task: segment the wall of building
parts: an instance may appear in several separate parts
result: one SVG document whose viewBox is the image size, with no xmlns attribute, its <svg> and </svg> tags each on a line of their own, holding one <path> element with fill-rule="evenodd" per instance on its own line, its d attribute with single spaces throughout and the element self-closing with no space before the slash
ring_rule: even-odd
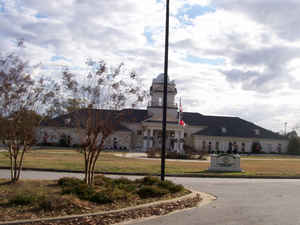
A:
<svg viewBox="0 0 300 225">
<path fill-rule="evenodd" d="M 276 152 L 279 153 L 279 152 L 283 153 L 287 152 L 288 140 L 263 139 L 261 138 L 248 138 L 228 137 L 224 137 L 204 136 L 200 136 L 194 135 L 193 138 L 193 147 L 197 149 L 209 151 L 209 144 L 210 142 L 211 149 L 212 151 L 216 151 L 216 143 L 218 142 L 219 147 L 219 151 L 227 151 L 229 147 L 229 143 L 236 144 L 238 151 L 241 152 L 243 144 L 244 144 L 244 151 L 249 153 L 252 152 L 252 147 L 253 143 L 260 143 L 261 147 L 262 147 L 261 151 L 268 153 Z"/>
<path fill-rule="evenodd" d="M 47 127 L 41 127 L 36 130 L 36 139 L 38 143 L 42 143 L 57 144 L 59 143 L 61 138 L 64 136 L 69 136 L 70 138 L 70 144 L 72 145 L 81 143 L 80 137 L 81 131 L 77 130 L 78 129 L 67 128 Z"/>
<path fill-rule="evenodd" d="M 64 136 L 70 139 L 70 146 L 77 145 L 81 144 L 84 137 L 83 132 L 83 130 L 80 131 L 80 130 L 72 128 L 66 128 L 46 127 L 41 127 L 37 129 L 36 134 L 36 139 L 38 143 L 59 144 L 62 137 Z M 132 141 L 132 137 L 131 132 L 125 131 L 118 131 L 109 136 L 105 141 L 104 146 L 108 148 L 112 148 L 116 147 L 118 149 L 126 149 L 130 150 L 132 147 L 131 143 Z"/>
<path fill-rule="evenodd" d="M 132 131 L 131 136 L 131 144 L 130 151 L 142 151 L 143 145 L 143 128 L 141 123 L 123 123 L 123 125 Z"/>
<path fill-rule="evenodd" d="M 235 143 L 240 153 L 244 144 L 244 152 L 252 152 L 252 147 L 253 143 L 260 143 L 263 152 L 267 153 L 278 152 L 284 153 L 287 152 L 288 140 L 263 139 L 259 138 L 249 138 L 227 137 L 204 136 L 194 135 L 192 134 L 204 128 L 205 127 L 197 127 L 185 126 L 184 129 L 185 135 L 184 140 L 186 145 L 193 147 L 199 151 L 209 151 L 209 147 L 211 151 L 216 151 L 217 142 L 219 147 L 219 151 L 227 151 L 229 147 L 229 143 Z M 127 123 L 129 124 L 123 124 L 133 132 L 125 131 L 118 131 L 109 136 L 105 142 L 105 147 L 112 149 L 116 147 L 118 149 L 126 149 L 130 151 L 143 151 L 143 147 L 144 137 L 142 123 Z M 69 137 L 70 145 L 77 145 L 81 143 L 82 133 L 83 132 L 76 129 L 68 128 L 44 127 L 39 127 L 36 132 L 37 142 L 42 143 L 46 142 L 52 144 L 58 144 L 63 135 Z"/>
</svg>

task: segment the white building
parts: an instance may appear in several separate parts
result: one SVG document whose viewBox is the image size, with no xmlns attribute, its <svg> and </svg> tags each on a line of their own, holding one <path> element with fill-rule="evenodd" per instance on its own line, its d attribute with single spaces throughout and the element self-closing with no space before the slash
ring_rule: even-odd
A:
<svg viewBox="0 0 300 225">
<path fill-rule="evenodd" d="M 287 151 L 288 139 L 280 135 L 237 117 L 209 116 L 198 113 L 182 112 L 181 117 L 186 126 L 179 125 L 178 120 L 179 115 L 177 106 L 175 103 L 175 97 L 177 93 L 176 85 L 174 81 L 169 81 L 168 86 L 167 131 L 167 148 L 171 151 L 184 152 L 184 148 L 188 146 L 193 148 L 197 151 L 226 151 L 249 152 L 262 151 L 266 153 Z M 146 151 L 151 148 L 161 148 L 162 120 L 163 86 L 163 74 L 160 74 L 157 78 L 153 80 L 150 90 L 151 100 L 146 110 L 134 109 L 126 109 L 119 111 L 87 109 L 85 110 L 80 110 L 81 117 L 85 119 L 88 115 L 88 111 L 93 110 L 93 114 L 114 113 L 121 113 L 123 118 L 121 123 L 116 132 L 109 136 L 105 143 L 105 147 L 115 149 L 115 148 L 126 149 L 130 151 Z M 40 128 L 38 138 L 39 142 L 57 143 L 64 137 L 69 145 L 80 144 L 79 138 L 72 125 L 73 112 L 53 119 L 45 122 Z"/>
</svg>

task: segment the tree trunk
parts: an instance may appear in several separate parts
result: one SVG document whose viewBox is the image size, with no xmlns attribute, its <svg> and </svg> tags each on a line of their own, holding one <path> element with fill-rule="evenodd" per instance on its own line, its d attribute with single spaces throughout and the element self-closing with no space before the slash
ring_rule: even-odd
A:
<svg viewBox="0 0 300 225">
<path fill-rule="evenodd" d="M 18 181 L 20 177 L 20 174 L 22 169 L 24 156 L 26 151 L 27 150 L 25 146 L 24 145 L 23 150 L 21 154 L 21 157 L 19 161 L 19 164 L 17 170 L 18 170 L 17 173 L 16 181 Z"/>
</svg>

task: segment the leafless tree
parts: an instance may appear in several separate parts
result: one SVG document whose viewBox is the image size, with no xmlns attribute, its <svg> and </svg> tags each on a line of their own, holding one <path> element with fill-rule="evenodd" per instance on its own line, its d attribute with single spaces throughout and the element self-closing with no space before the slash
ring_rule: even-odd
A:
<svg viewBox="0 0 300 225">
<path fill-rule="evenodd" d="M 44 79 L 34 80 L 30 74 L 30 67 L 27 62 L 14 53 L 0 56 L 0 139 L 4 145 L 8 148 L 8 155 L 10 160 L 11 176 L 11 181 L 16 182 L 19 180 L 25 154 L 29 150 L 35 142 L 35 132 L 43 117 L 38 114 L 42 111 L 41 106 L 47 103 L 55 94 L 52 89 L 50 91 Z"/>
<path fill-rule="evenodd" d="M 123 116 L 120 110 L 130 104 L 132 108 L 143 102 L 147 93 L 142 87 L 141 83 L 136 73 L 125 69 L 123 63 L 115 67 L 108 67 L 104 61 L 95 62 L 90 59 L 87 63 L 89 69 L 85 76 L 79 76 L 71 72 L 67 69 L 63 71 L 63 92 L 67 100 L 66 104 L 66 108 L 70 113 L 70 125 L 77 130 L 80 137 L 80 150 L 83 154 L 84 158 L 84 167 L 85 175 L 84 179 L 87 184 L 92 185 L 93 183 L 95 167 L 97 161 L 104 146 L 105 140 L 113 133 L 120 128 Z"/>
</svg>

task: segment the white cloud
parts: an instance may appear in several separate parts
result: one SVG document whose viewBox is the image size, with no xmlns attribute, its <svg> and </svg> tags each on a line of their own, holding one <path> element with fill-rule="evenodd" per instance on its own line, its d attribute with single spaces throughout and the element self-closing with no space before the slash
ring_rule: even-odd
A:
<svg viewBox="0 0 300 225">
<path fill-rule="evenodd" d="M 183 98 L 184 109 L 205 114 L 223 114 L 239 116 L 271 129 L 280 130 L 285 121 L 291 125 L 298 122 L 300 108 L 295 104 L 298 94 L 300 55 L 299 57 L 300 38 L 296 23 L 300 18 L 300 5 L 299 1 L 257 0 L 184 0 L 171 2 L 170 59 L 169 73 L 172 79 L 177 80 L 178 92 Z M 65 65 L 75 68 L 83 68 L 86 58 L 102 59 L 113 65 L 124 62 L 127 67 L 132 68 L 142 75 L 146 86 L 150 85 L 152 78 L 163 71 L 165 10 L 164 1 L 150 0 L 145 1 L 131 0 L 98 1 L 66 0 L 39 1 L 35 0 L 19 1 L 15 0 L 6 0 L 4 6 L 4 11 L 0 13 L 0 52 L 12 49 L 15 38 L 24 38 L 26 43 L 26 51 L 34 63 L 44 63 L 40 73 L 50 73 L 56 77 L 61 66 Z M 203 7 L 204 13 L 191 17 L 183 7 Z M 188 61 L 188 57 L 198 58 L 200 63 Z M 212 7 L 216 9 L 205 14 L 205 7 Z M 221 64 L 208 63 L 221 58 Z"/>
</svg>

